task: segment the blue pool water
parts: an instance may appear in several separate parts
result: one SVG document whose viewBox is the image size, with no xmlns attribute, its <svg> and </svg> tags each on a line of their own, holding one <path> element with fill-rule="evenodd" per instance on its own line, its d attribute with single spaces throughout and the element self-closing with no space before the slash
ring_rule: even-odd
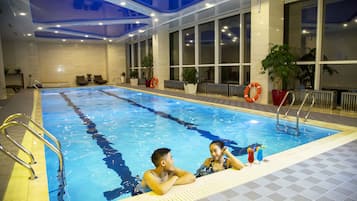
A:
<svg viewBox="0 0 357 201">
<path fill-rule="evenodd" d="M 162 97 L 114 87 L 94 87 L 90 88 L 48 89 L 42 91 L 42 106 L 44 127 L 61 141 L 64 155 L 66 183 L 64 199 L 73 201 L 88 200 L 117 200 L 130 196 L 130 191 L 137 175 L 141 177 L 144 171 L 153 167 L 150 158 L 152 151 L 161 147 L 171 148 L 176 165 L 193 173 L 209 155 L 208 145 L 212 140 L 222 139 L 233 153 L 243 162 L 247 161 L 246 149 L 248 145 L 263 144 L 267 148 L 263 150 L 265 156 L 280 152 L 338 132 L 339 131 L 317 127 L 301 125 L 299 137 L 276 130 L 275 124 L 276 120 L 272 118 L 226 109 L 188 102 L 171 98 Z M 51 201 L 57 200 L 58 182 L 56 178 L 58 165 L 57 156 L 46 148 L 47 171 Z M 283 121 L 283 123 L 288 125 L 291 123 Z"/>
</svg>

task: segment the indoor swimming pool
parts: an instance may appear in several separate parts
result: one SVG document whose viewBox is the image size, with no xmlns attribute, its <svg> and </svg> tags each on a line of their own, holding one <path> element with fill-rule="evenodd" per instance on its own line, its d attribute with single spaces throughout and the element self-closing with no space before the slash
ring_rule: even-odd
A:
<svg viewBox="0 0 357 201">
<path fill-rule="evenodd" d="M 276 119 L 239 111 L 189 102 L 182 100 L 154 95 L 126 89 L 108 86 L 108 87 L 49 89 L 42 90 L 42 107 L 44 127 L 58 138 L 62 144 L 62 151 L 64 155 L 66 184 L 64 200 L 116 200 L 129 197 L 137 176 L 141 177 L 145 170 L 153 168 L 150 157 L 154 149 L 162 147 L 170 147 L 176 166 L 194 173 L 201 164 L 209 155 L 208 145 L 213 140 L 223 140 L 232 153 L 244 162 L 247 162 L 246 150 L 248 146 L 265 145 L 264 155 L 268 156 L 336 133 L 339 131 L 301 124 L 299 136 L 276 129 Z M 47 171 L 51 201 L 57 200 L 58 182 L 56 178 L 58 165 L 57 156 L 48 150 L 46 150 Z M 295 125 L 293 123 L 282 121 L 286 125 Z"/>
</svg>

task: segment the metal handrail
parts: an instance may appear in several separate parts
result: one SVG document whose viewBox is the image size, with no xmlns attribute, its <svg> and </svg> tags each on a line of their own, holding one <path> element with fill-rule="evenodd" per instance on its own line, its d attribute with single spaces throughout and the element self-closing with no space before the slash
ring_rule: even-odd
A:
<svg viewBox="0 0 357 201">
<path fill-rule="evenodd" d="M 305 116 L 304 121 L 305 123 L 310 115 L 311 111 L 311 109 L 315 103 L 315 97 L 312 93 L 311 95 L 312 97 L 312 101 L 309 107 L 307 114 Z"/>
<path fill-rule="evenodd" d="M 10 122 L 3 123 L 0 128 L 0 131 L 4 131 L 3 130 L 13 126 L 21 126 L 28 130 L 29 131 L 38 139 L 44 143 L 54 152 L 55 152 L 58 157 L 59 163 L 59 171 L 62 175 L 63 171 L 63 156 L 61 151 L 52 144 L 46 140 L 43 136 L 33 129 L 27 125 L 21 122 L 14 121 L 10 121 Z"/>
<path fill-rule="evenodd" d="M 31 176 L 28 178 L 32 180 L 37 178 L 37 176 L 36 176 L 34 171 L 32 167 L 24 161 L 15 155 L 8 151 L 0 144 L 0 151 L 2 152 L 9 157 L 24 167 L 29 171 Z"/>
<path fill-rule="evenodd" d="M 296 114 L 296 128 L 298 132 L 299 130 L 299 121 L 300 113 L 307 99 L 310 94 L 311 93 L 307 92 L 304 97 L 303 101 L 300 106 Z"/>
<path fill-rule="evenodd" d="M 292 100 L 284 116 L 284 117 L 288 117 L 287 116 L 291 108 L 295 101 L 295 93 L 294 95 L 293 91 L 288 91 L 285 95 L 278 108 L 276 114 L 277 122 L 277 126 L 281 125 L 279 124 L 279 120 L 280 110 L 282 106 L 286 100 L 289 94 L 291 94 L 293 99 Z"/>
<path fill-rule="evenodd" d="M 4 123 L 6 123 L 14 120 L 14 119 L 23 117 L 28 120 L 32 123 L 39 129 L 43 131 L 45 135 L 49 137 L 50 139 L 56 143 L 58 151 L 59 150 L 61 150 L 61 145 L 58 139 L 54 136 L 48 131 L 30 117 L 28 115 L 20 113 L 16 113 L 7 117 L 3 122 Z"/>
</svg>

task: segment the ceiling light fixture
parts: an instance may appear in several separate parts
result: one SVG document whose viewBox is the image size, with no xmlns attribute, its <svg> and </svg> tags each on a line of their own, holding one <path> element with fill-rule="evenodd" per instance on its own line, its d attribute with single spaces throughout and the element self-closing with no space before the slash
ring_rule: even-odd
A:
<svg viewBox="0 0 357 201">
<path fill-rule="evenodd" d="M 154 21 L 157 22 L 159 21 L 158 18 L 155 18 Z"/>
<path fill-rule="evenodd" d="M 206 8 L 210 8 L 214 6 L 214 4 L 208 3 L 205 4 Z"/>
<path fill-rule="evenodd" d="M 29 37 L 33 35 L 30 33 L 25 34 Z"/>
<path fill-rule="evenodd" d="M 150 16 L 153 17 L 155 16 L 155 13 L 151 13 Z"/>
<path fill-rule="evenodd" d="M 37 27 L 38 30 L 43 30 L 43 27 Z"/>
<path fill-rule="evenodd" d="M 140 29 L 139 28 L 138 32 L 141 33 L 146 32 L 144 30 Z"/>
<path fill-rule="evenodd" d="M 62 42 L 66 42 L 66 39 L 62 39 Z"/>
<path fill-rule="evenodd" d="M 229 36 L 232 36 L 232 34 L 230 33 L 226 34 Z"/>
<path fill-rule="evenodd" d="M 224 29 L 222 29 L 221 32 L 226 32 L 226 30 Z"/>
<path fill-rule="evenodd" d="M 302 34 L 308 34 L 309 32 L 307 30 L 303 29 L 302 32 Z"/>
<path fill-rule="evenodd" d="M 228 26 L 224 26 L 223 29 L 228 29 Z"/>
<path fill-rule="evenodd" d="M 20 12 L 19 15 L 22 16 L 26 16 L 28 14 L 24 12 Z"/>
<path fill-rule="evenodd" d="M 90 36 L 86 35 L 84 36 L 87 38 Z"/>
<path fill-rule="evenodd" d="M 110 42 L 112 42 L 111 38 L 109 41 Z"/>
<path fill-rule="evenodd" d="M 357 18 L 353 20 L 355 21 L 353 22 L 357 23 Z"/>
<path fill-rule="evenodd" d="M 59 31 L 54 31 L 55 34 L 59 33 L 57 32 Z"/>
<path fill-rule="evenodd" d="M 348 25 L 349 24 L 345 23 L 344 22 L 343 27 L 347 27 Z"/>
<path fill-rule="evenodd" d="M 80 40 L 80 42 L 84 42 L 84 40 Z"/>
<path fill-rule="evenodd" d="M 59 28 L 62 26 L 58 24 L 57 23 L 56 27 Z"/>
<path fill-rule="evenodd" d="M 134 34 L 130 34 L 127 36 L 132 37 L 134 36 Z"/>
<path fill-rule="evenodd" d="M 120 3 L 121 6 L 125 6 L 126 4 L 126 2 L 124 1 Z"/>
<path fill-rule="evenodd" d="M 136 21 L 136 24 L 139 24 L 140 22 L 141 21 Z"/>
<path fill-rule="evenodd" d="M 108 39 L 104 37 L 103 40 L 107 40 Z"/>
<path fill-rule="evenodd" d="M 104 24 L 101 22 L 99 22 L 98 25 L 102 26 Z"/>
</svg>

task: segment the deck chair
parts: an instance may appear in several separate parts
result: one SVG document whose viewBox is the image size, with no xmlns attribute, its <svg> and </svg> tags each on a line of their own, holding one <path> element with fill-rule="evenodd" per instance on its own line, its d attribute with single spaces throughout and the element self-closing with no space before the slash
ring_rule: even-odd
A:
<svg viewBox="0 0 357 201">
<path fill-rule="evenodd" d="M 106 84 L 107 82 L 107 80 L 104 80 L 101 75 L 94 75 L 94 82 L 98 84 Z"/>
<path fill-rule="evenodd" d="M 83 86 L 88 84 L 88 80 L 84 77 L 86 76 L 76 76 L 76 81 L 77 85 Z"/>
</svg>

